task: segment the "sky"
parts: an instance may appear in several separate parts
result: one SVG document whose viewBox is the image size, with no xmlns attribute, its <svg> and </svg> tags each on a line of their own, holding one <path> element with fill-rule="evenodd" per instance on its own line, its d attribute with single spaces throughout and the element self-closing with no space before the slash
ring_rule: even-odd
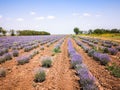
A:
<svg viewBox="0 0 120 90">
<path fill-rule="evenodd" d="M 2 27 L 7 30 L 13 29 L 16 30 L 26 30 L 30 29 L 33 30 L 44 31 L 42 30 L 49 32 L 53 34 L 70 34 L 74 33 L 73 31 L 74 27 L 78 27 L 81 30 L 85 31 L 90 29 L 103 28 L 107 29 L 118 28 L 119 30 L 120 26 L 120 0 L 0 0 L 0 27 Z"/>
</svg>

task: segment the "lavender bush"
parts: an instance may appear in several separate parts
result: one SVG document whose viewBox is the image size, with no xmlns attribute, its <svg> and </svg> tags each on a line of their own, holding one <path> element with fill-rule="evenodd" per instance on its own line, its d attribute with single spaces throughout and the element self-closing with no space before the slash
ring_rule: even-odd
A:
<svg viewBox="0 0 120 90">
<path fill-rule="evenodd" d="M 117 46 L 116 48 L 119 52 L 120 50 L 120 46 Z"/>
<path fill-rule="evenodd" d="M 72 54 L 71 61 L 71 68 L 76 68 L 77 63 L 78 64 L 81 64 L 82 62 L 82 57 L 78 54 L 74 54 L 73 56 Z"/>
<path fill-rule="evenodd" d="M 44 50 L 44 46 L 42 46 L 41 45 L 40 50 Z"/>
<path fill-rule="evenodd" d="M 108 48 L 109 53 L 112 55 L 116 55 L 118 51 L 119 50 L 117 50 L 113 48 Z"/>
<path fill-rule="evenodd" d="M 46 78 L 46 74 L 44 70 L 40 68 L 40 69 L 37 70 L 34 77 L 34 81 L 37 82 L 43 82 Z"/>
<path fill-rule="evenodd" d="M 29 62 L 30 58 L 29 56 L 20 56 L 22 57 L 18 57 L 17 60 L 18 65 L 22 65 Z"/>
<path fill-rule="evenodd" d="M 46 68 L 51 67 L 52 63 L 52 58 L 48 56 L 44 56 L 46 57 L 42 57 L 42 66 L 44 67 L 48 67 Z"/>
<path fill-rule="evenodd" d="M 89 49 L 88 52 L 88 56 L 92 57 L 95 51 L 94 49 Z"/>
<path fill-rule="evenodd" d="M 9 53 L 5 53 L 3 57 L 4 57 L 5 60 L 11 60 L 12 59 L 12 55 Z"/>
<path fill-rule="evenodd" d="M 2 68 L 0 68 L 0 77 L 5 77 L 6 75 L 6 69 Z"/>
<path fill-rule="evenodd" d="M 19 55 L 19 51 L 17 50 L 15 50 L 12 52 L 14 57 L 17 57 Z"/>
<path fill-rule="evenodd" d="M 79 78 L 80 76 L 80 83 L 82 86 L 83 90 L 99 90 L 98 89 L 96 85 L 95 82 L 96 81 L 94 76 L 91 74 L 87 68 L 88 67 L 84 64 L 78 64 L 77 66 L 76 64 L 76 68 Z M 90 89 L 88 89 L 88 88 L 89 88 Z"/>
<path fill-rule="evenodd" d="M 94 52 L 93 57 L 95 60 L 100 61 L 101 64 L 104 65 L 108 64 L 110 62 L 110 58 L 107 54 L 103 54 L 98 52 Z"/>
<path fill-rule="evenodd" d="M 103 65 L 107 65 L 110 61 L 110 57 L 106 54 L 101 54 L 100 59 L 101 64 Z"/>
<path fill-rule="evenodd" d="M 4 57 L 5 56 L 0 56 L 0 64 L 5 62 L 6 61 Z"/>
</svg>

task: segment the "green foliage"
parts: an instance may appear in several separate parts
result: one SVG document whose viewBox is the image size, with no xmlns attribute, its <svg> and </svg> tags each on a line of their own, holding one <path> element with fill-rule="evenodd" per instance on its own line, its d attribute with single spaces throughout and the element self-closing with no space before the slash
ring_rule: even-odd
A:
<svg viewBox="0 0 120 90">
<path fill-rule="evenodd" d="M 60 53 L 61 52 L 60 48 L 54 48 L 53 51 L 55 53 Z"/>
<path fill-rule="evenodd" d="M 22 36 L 22 35 L 26 36 L 37 35 L 50 35 L 50 33 L 49 32 L 41 31 L 28 30 L 24 30 L 20 31 L 17 31 L 18 35 Z"/>
<path fill-rule="evenodd" d="M 114 63 L 110 66 L 108 65 L 105 67 L 110 71 L 113 76 L 120 78 L 120 67 L 118 66 Z"/>
<path fill-rule="evenodd" d="M 12 28 L 12 30 L 10 30 L 11 36 L 15 36 L 15 32 Z"/>
<path fill-rule="evenodd" d="M 74 32 L 76 35 L 79 34 L 80 30 L 79 32 L 79 28 L 75 27 L 74 30 Z"/>
<path fill-rule="evenodd" d="M 0 28 L 0 33 L 2 33 L 5 37 L 7 32 L 8 31 L 4 30 L 1 26 Z"/>
<path fill-rule="evenodd" d="M 43 82 L 45 80 L 46 76 L 45 71 L 41 69 L 37 71 L 34 77 L 34 81 L 37 82 Z"/>
<path fill-rule="evenodd" d="M 91 30 L 91 28 L 88 32 L 88 34 L 102 34 L 115 33 L 120 33 L 120 29 L 110 29 L 112 30 L 106 29 L 97 29 Z"/>
<path fill-rule="evenodd" d="M 42 66 L 48 68 L 49 66 L 50 68 L 52 64 L 52 60 L 51 57 L 43 57 L 42 62 Z"/>
</svg>

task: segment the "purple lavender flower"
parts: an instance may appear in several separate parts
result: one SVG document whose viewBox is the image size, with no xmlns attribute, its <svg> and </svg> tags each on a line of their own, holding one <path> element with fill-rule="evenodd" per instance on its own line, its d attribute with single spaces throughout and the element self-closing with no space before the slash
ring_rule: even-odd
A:
<svg viewBox="0 0 120 90">
<path fill-rule="evenodd" d="M 117 50 L 113 48 L 108 48 L 109 53 L 112 55 L 116 55 L 118 51 L 119 50 Z"/>
<path fill-rule="evenodd" d="M 22 56 L 17 58 L 18 65 L 22 65 L 29 62 L 30 58 L 29 56 Z"/>
<path fill-rule="evenodd" d="M 72 68 L 76 68 L 77 63 L 78 64 L 81 64 L 82 62 L 82 57 L 78 54 L 74 54 L 73 56 L 72 54 L 71 61 Z"/>
<path fill-rule="evenodd" d="M 0 64 L 5 62 L 6 61 L 4 57 L 5 56 L 0 56 Z"/>
<path fill-rule="evenodd" d="M 3 57 L 4 57 L 5 60 L 11 60 L 12 59 L 12 55 L 9 53 L 5 53 Z"/>
<path fill-rule="evenodd" d="M 102 65 L 105 65 L 110 62 L 110 57 L 106 54 L 101 54 L 100 57 L 100 61 Z"/>
<path fill-rule="evenodd" d="M 101 56 L 101 53 L 97 52 L 94 52 L 93 57 L 95 60 L 99 61 Z"/>
<path fill-rule="evenodd" d="M 116 48 L 119 52 L 120 50 L 120 46 L 117 46 Z"/>
<path fill-rule="evenodd" d="M 16 57 L 19 55 L 19 51 L 18 50 L 14 50 L 13 52 L 13 56 Z"/>
</svg>

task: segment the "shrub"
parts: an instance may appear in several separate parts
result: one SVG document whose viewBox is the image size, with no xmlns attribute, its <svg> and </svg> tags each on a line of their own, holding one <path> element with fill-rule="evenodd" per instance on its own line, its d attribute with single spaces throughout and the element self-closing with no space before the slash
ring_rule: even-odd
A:
<svg viewBox="0 0 120 90">
<path fill-rule="evenodd" d="M 44 46 L 42 46 L 41 45 L 40 50 L 44 50 Z"/>
<path fill-rule="evenodd" d="M 98 52 L 94 52 L 93 57 L 95 60 L 100 61 L 101 64 L 104 65 L 106 65 L 109 61 L 110 63 L 110 58 L 107 54 L 103 54 Z"/>
<path fill-rule="evenodd" d="M 43 57 L 42 60 L 42 66 L 45 67 L 51 67 L 52 63 L 52 58 L 47 56 L 45 57 Z"/>
<path fill-rule="evenodd" d="M 117 46 L 116 48 L 119 52 L 120 50 L 120 46 Z"/>
<path fill-rule="evenodd" d="M 46 75 L 44 70 L 42 69 L 38 69 L 40 70 L 37 70 L 34 77 L 34 81 L 37 82 L 42 82 L 46 79 Z"/>
<path fill-rule="evenodd" d="M 93 56 L 93 60 L 94 59 L 97 61 L 101 60 L 100 59 L 101 54 L 97 52 L 94 52 Z"/>
<path fill-rule="evenodd" d="M 107 65 L 110 61 L 110 57 L 106 54 L 101 54 L 100 57 L 100 61 L 102 65 Z"/>
<path fill-rule="evenodd" d="M 13 56 L 16 57 L 20 54 L 19 53 L 18 50 L 14 50 L 13 52 Z"/>
<path fill-rule="evenodd" d="M 0 50 L 0 55 L 1 57 L 4 53 L 1 48 Z"/>
<path fill-rule="evenodd" d="M 60 48 L 55 48 L 54 47 L 53 52 L 58 53 L 62 52 L 61 51 Z"/>
<path fill-rule="evenodd" d="M 28 52 L 34 48 L 32 46 L 28 46 L 23 49 L 25 50 L 23 51 Z"/>
<path fill-rule="evenodd" d="M 29 58 L 30 60 L 29 56 L 21 56 L 23 57 L 18 57 L 17 60 L 18 65 L 22 65 L 29 62 Z"/>
<path fill-rule="evenodd" d="M 5 62 L 6 61 L 4 57 L 5 56 L 0 56 L 0 64 Z"/>
<path fill-rule="evenodd" d="M 106 68 L 110 71 L 113 76 L 120 78 L 120 67 L 113 63 L 110 67 L 108 64 Z"/>
<path fill-rule="evenodd" d="M 109 48 L 108 50 L 111 55 L 116 55 L 118 51 L 117 50 L 113 48 Z"/>
<path fill-rule="evenodd" d="M 4 53 L 8 53 L 8 49 L 6 48 L 4 48 L 2 49 Z"/>
<path fill-rule="evenodd" d="M 78 75 L 80 78 L 80 84 L 82 85 L 83 89 L 83 90 L 98 90 L 98 89 L 95 83 L 95 77 L 90 73 L 85 64 L 81 64 L 77 65 L 77 68 L 76 68 Z M 88 88 L 89 88 L 90 89 L 88 89 Z"/>
<path fill-rule="evenodd" d="M 109 53 L 108 48 L 106 47 L 104 48 L 103 49 L 103 53 Z"/>
<path fill-rule="evenodd" d="M 92 57 L 95 51 L 94 49 L 90 49 L 89 51 L 88 49 L 88 54 L 91 58 Z"/>
<path fill-rule="evenodd" d="M 4 49 L 0 49 L 0 56 L 1 56 L 9 51 L 8 50 L 7 48 L 2 48 Z"/>
<path fill-rule="evenodd" d="M 82 57 L 78 54 L 74 54 L 73 56 L 72 54 L 71 61 L 71 68 L 76 68 L 77 63 L 78 64 L 81 64 L 82 62 Z"/>
<path fill-rule="evenodd" d="M 6 53 L 5 55 L 4 53 L 4 59 L 7 60 L 11 60 L 12 59 L 12 55 L 10 53 Z"/>
<path fill-rule="evenodd" d="M 6 75 L 6 70 L 4 68 L 0 68 L 0 77 L 5 77 Z"/>
</svg>

